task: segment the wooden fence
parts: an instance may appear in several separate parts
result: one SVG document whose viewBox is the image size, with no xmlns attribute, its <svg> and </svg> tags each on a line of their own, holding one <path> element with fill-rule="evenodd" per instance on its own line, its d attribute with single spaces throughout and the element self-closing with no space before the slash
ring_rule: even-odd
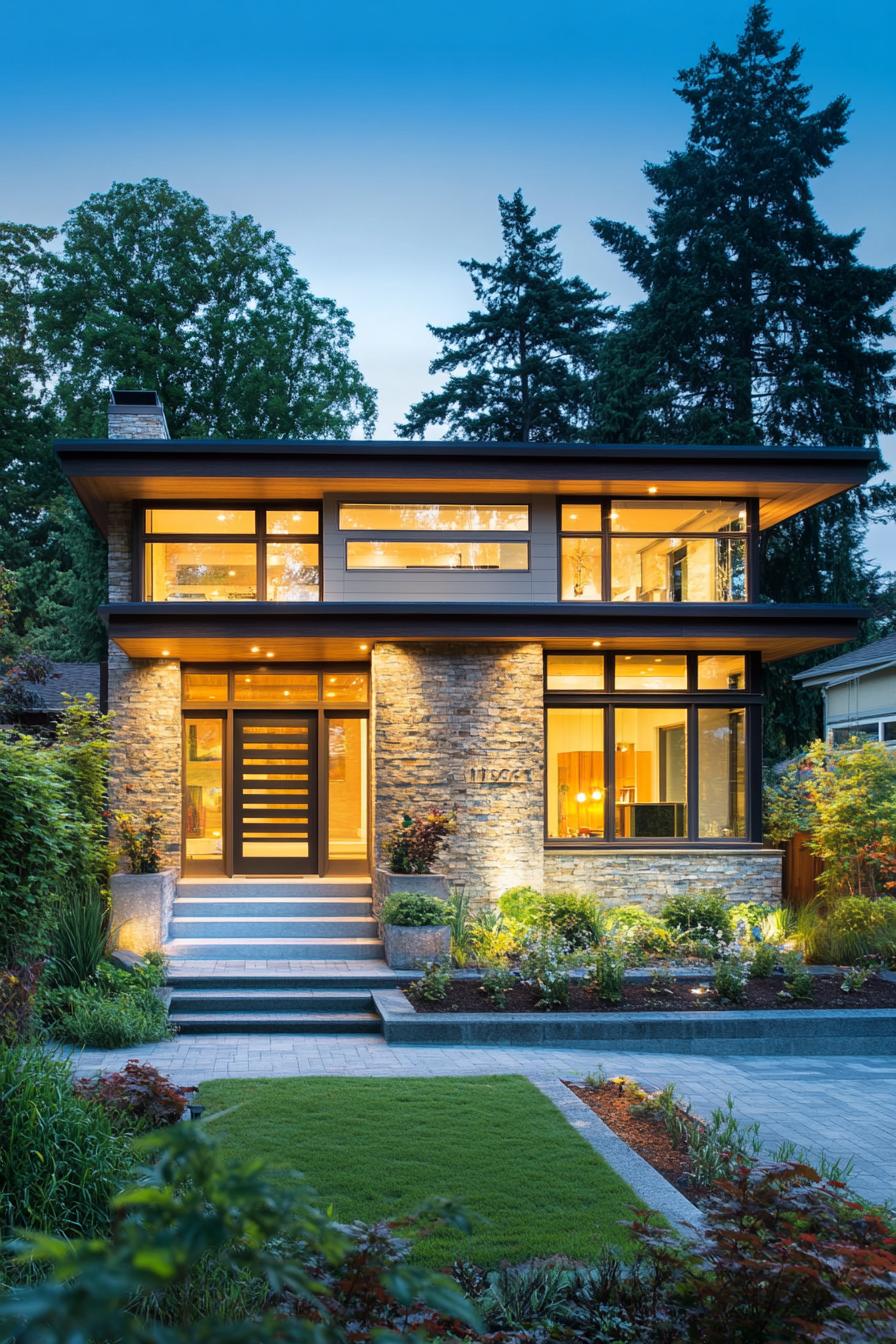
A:
<svg viewBox="0 0 896 1344">
<path fill-rule="evenodd" d="M 817 880 L 823 869 L 823 861 L 808 848 L 809 832 L 798 831 L 783 846 L 782 896 L 785 903 L 793 908 L 802 908 L 817 896 Z"/>
</svg>

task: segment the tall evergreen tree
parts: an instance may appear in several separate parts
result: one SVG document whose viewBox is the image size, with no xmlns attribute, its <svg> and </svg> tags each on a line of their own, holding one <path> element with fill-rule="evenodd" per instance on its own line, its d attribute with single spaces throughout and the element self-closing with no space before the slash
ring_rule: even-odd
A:
<svg viewBox="0 0 896 1344">
<path fill-rule="evenodd" d="M 896 292 L 896 268 L 864 265 L 856 256 L 861 230 L 836 235 L 818 218 L 811 186 L 844 141 L 849 105 L 843 96 L 811 112 L 808 87 L 799 78 L 801 48 L 785 49 L 765 3 L 756 3 L 733 53 L 714 46 L 693 67 L 680 72 L 677 92 L 692 111 L 687 145 L 644 172 L 656 195 L 648 234 L 607 218 L 593 220 L 594 232 L 639 282 L 646 296 L 629 311 L 607 344 L 599 385 L 605 438 L 620 440 L 786 444 L 819 445 L 876 444 L 878 435 L 895 427 L 893 326 L 887 306 Z M 869 513 L 893 508 L 893 491 L 878 485 L 818 507 L 764 535 L 763 595 L 776 601 L 874 601 L 879 577 L 862 550 Z M 790 681 L 798 666 L 791 661 L 769 671 L 768 741 L 779 754 L 799 747 L 817 728 L 817 706 Z"/>
<path fill-rule="evenodd" d="M 504 253 L 493 262 L 469 260 L 458 263 L 470 276 L 478 306 L 461 322 L 446 327 L 429 326 L 443 350 L 431 363 L 429 373 L 450 375 L 440 391 L 426 393 L 411 409 L 397 433 L 408 438 L 422 437 L 430 426 L 445 425 L 450 435 L 460 439 L 549 442 L 590 437 L 595 419 L 594 385 L 602 336 L 615 311 L 602 305 L 606 295 L 597 292 L 576 276 L 564 278 L 562 258 L 555 244 L 559 225 L 540 232 L 533 223 L 535 213 L 518 189 L 510 199 L 498 198 Z"/>
</svg>

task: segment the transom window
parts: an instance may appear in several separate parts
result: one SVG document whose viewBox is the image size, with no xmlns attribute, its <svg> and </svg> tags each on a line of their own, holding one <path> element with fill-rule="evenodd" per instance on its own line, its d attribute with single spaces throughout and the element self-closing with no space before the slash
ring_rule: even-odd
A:
<svg viewBox="0 0 896 1344">
<path fill-rule="evenodd" d="M 144 601 L 317 601 L 320 597 L 320 516 L 317 504 L 305 502 L 273 508 L 224 506 L 196 508 L 189 506 L 146 507 L 143 512 L 142 591 Z"/>
<path fill-rule="evenodd" d="M 345 564 L 348 571 L 367 570 L 407 571 L 411 570 L 528 571 L 530 512 L 528 504 L 489 502 L 409 502 L 340 503 L 339 528 L 346 533 L 369 533 L 368 537 L 347 537 L 345 544 Z M 517 539 L 500 539 L 494 534 L 516 534 Z"/>
<path fill-rule="evenodd" d="M 759 711 L 759 696 L 748 690 L 749 659 L 741 654 L 620 653 L 547 653 L 545 660 L 546 733 L 546 836 L 549 843 L 575 845 L 595 842 L 644 843 L 743 840 L 749 837 L 747 743 L 748 724 Z"/>
<path fill-rule="evenodd" d="M 228 669 L 184 668 L 182 675 L 182 699 L 185 704 L 260 704 L 284 709 L 309 704 L 366 704 L 369 697 L 369 675 L 367 667 L 327 667 L 323 669 L 275 668 L 246 664 Z"/>
<path fill-rule="evenodd" d="M 560 600 L 647 602 L 735 602 L 748 600 L 748 535 L 752 513 L 746 501 L 699 499 L 627 499 L 565 501 L 560 508 Z"/>
</svg>

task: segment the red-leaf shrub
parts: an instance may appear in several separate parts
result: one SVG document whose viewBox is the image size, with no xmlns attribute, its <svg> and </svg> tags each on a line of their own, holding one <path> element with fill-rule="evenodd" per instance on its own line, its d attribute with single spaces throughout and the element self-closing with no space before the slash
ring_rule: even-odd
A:
<svg viewBox="0 0 896 1344">
<path fill-rule="evenodd" d="M 28 1034 L 34 1009 L 34 999 L 43 968 L 43 961 L 39 960 L 20 968 L 0 969 L 0 1044 L 12 1045 L 25 1039 Z"/>
<path fill-rule="evenodd" d="M 194 1087 L 180 1088 L 151 1065 L 131 1058 L 121 1071 L 93 1077 L 82 1077 L 74 1082 L 74 1090 L 80 1097 L 97 1102 L 107 1111 L 114 1122 L 129 1130 L 147 1130 L 176 1123 L 181 1117 L 188 1103 L 188 1094 L 197 1091 Z"/>
</svg>

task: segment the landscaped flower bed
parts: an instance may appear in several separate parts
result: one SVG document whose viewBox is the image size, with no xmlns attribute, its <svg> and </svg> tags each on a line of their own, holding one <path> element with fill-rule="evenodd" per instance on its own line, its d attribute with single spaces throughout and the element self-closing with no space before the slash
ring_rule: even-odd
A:
<svg viewBox="0 0 896 1344">
<path fill-rule="evenodd" d="M 717 1009 L 742 1011 L 777 1009 L 857 1009 L 896 1008 L 896 981 L 871 976 L 860 988 L 843 991 L 844 975 L 812 975 L 811 996 L 806 998 L 793 997 L 784 987 L 784 976 L 778 975 L 746 981 L 743 1001 L 735 1002 L 722 998 L 710 983 L 695 982 L 693 978 L 685 980 L 630 978 L 624 980 L 619 1001 L 601 1000 L 596 991 L 571 981 L 567 1005 L 551 1004 L 551 1012 L 617 1012 L 703 1011 Z M 536 985 L 517 981 L 507 990 L 504 1005 L 499 1008 L 484 990 L 481 978 L 451 979 L 444 999 L 425 999 L 413 984 L 403 991 L 416 1010 L 422 1013 L 528 1013 L 548 1010 Z"/>
</svg>

